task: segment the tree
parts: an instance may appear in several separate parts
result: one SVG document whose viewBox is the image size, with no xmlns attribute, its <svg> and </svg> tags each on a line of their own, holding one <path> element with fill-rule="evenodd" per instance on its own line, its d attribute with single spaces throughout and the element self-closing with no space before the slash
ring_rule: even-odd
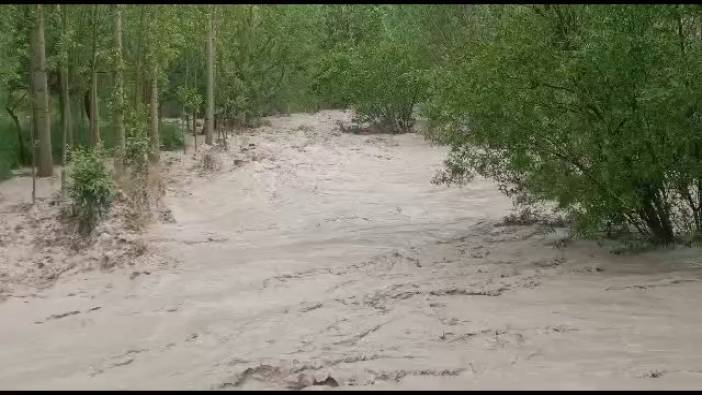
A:
<svg viewBox="0 0 702 395">
<path fill-rule="evenodd" d="M 97 30 L 99 14 L 98 15 L 99 5 L 95 4 L 93 7 L 92 22 L 92 52 L 90 69 L 91 68 L 89 109 L 90 127 L 90 142 L 92 146 L 96 146 L 100 144 L 99 114 L 98 93 L 98 72 L 97 68 L 99 47 L 98 49 L 98 32 Z"/>
<path fill-rule="evenodd" d="M 71 39 L 71 36 L 68 29 L 68 18 L 66 8 L 61 9 L 60 5 L 57 5 L 57 11 L 60 15 L 61 19 L 61 27 L 62 31 L 60 43 L 59 72 L 61 87 L 61 95 L 60 93 L 62 128 L 62 155 L 61 186 L 61 194 L 65 192 L 66 182 L 67 149 L 72 142 L 70 102 L 69 85 L 68 58 L 68 51 Z"/>
<path fill-rule="evenodd" d="M 427 52 L 423 32 L 418 25 L 419 17 L 427 8 L 423 6 L 375 6 L 367 7 L 353 6 L 348 8 L 334 7 L 325 16 L 328 32 L 324 45 L 328 48 L 322 56 L 315 88 L 327 102 L 342 106 L 350 105 L 355 109 L 360 120 L 377 124 L 390 131 L 397 132 L 409 132 L 414 124 L 414 107 L 426 99 L 428 92 L 428 85 L 425 77 L 430 66 L 431 54 Z"/>
<path fill-rule="evenodd" d="M 51 147 L 51 130 L 49 106 L 49 94 L 48 90 L 45 47 L 44 32 L 44 17 L 42 5 L 36 5 L 35 12 L 35 24 L 32 30 L 32 96 L 33 106 L 35 110 L 35 122 L 38 133 L 39 147 L 39 156 L 37 176 L 42 177 L 48 177 L 53 175 L 53 163 Z"/>
<path fill-rule="evenodd" d="M 258 118 L 287 109 L 288 100 L 303 106 L 315 101 L 310 96 L 311 75 L 310 71 L 315 54 L 315 28 L 308 23 L 313 20 L 309 14 L 302 15 L 302 11 L 310 12 L 316 9 L 292 7 L 272 7 L 255 5 L 224 7 L 217 10 L 222 20 L 227 22 L 217 26 L 215 74 L 215 111 L 216 115 L 243 125 L 255 125 Z"/>
<path fill-rule="evenodd" d="M 0 29 L 3 33 L 0 37 L 0 51 L 3 55 L 0 59 L 0 91 L 5 110 L 15 126 L 17 144 L 3 143 L 0 149 L 0 178 L 11 176 L 10 169 L 18 165 L 28 163 L 19 113 L 28 101 L 26 96 L 31 95 L 26 86 L 28 81 L 24 78 L 26 68 L 23 61 L 32 52 L 27 49 L 27 34 L 21 34 L 24 27 L 31 24 L 28 20 L 24 7 L 6 5 L 0 15 Z"/>
<path fill-rule="evenodd" d="M 153 66 L 152 70 L 151 85 L 149 112 L 149 117 L 150 121 L 149 126 L 149 133 L 151 149 L 150 150 L 150 158 L 153 164 L 159 161 L 160 154 L 159 119 L 158 82 L 158 78 L 156 76 L 158 72 L 158 66 Z"/>
<path fill-rule="evenodd" d="M 701 117 L 702 68 L 699 61 L 702 51 L 696 30 L 684 27 L 699 19 L 699 12 L 692 7 L 669 6 L 565 6 L 549 5 L 509 7 L 496 10 L 468 56 L 458 57 L 437 76 L 434 117 L 445 129 L 441 139 L 451 144 L 452 152 L 448 162 L 449 179 L 458 179 L 475 173 L 496 179 L 507 192 L 525 195 L 532 201 L 554 201 L 575 219 L 576 230 L 585 236 L 607 229 L 634 230 L 657 242 L 671 243 L 688 229 L 702 230 L 699 223 L 702 140 L 699 131 Z"/>
<path fill-rule="evenodd" d="M 114 85 L 115 83 L 113 102 L 113 118 L 114 132 L 117 142 L 117 157 L 116 164 L 119 172 L 123 165 L 126 143 L 125 138 L 124 115 L 124 104 L 125 104 L 123 75 L 124 65 L 122 46 L 122 5 L 113 4 L 114 22 Z"/>
<path fill-rule="evenodd" d="M 214 67 L 215 63 L 214 36 L 214 14 L 215 6 L 213 5 L 209 5 L 207 37 L 207 93 L 206 138 L 205 142 L 210 145 L 213 144 L 214 116 Z"/>
<path fill-rule="evenodd" d="M 197 92 L 194 88 L 189 88 L 184 86 L 180 86 L 177 90 L 178 99 L 182 105 L 186 114 L 191 114 L 192 117 L 195 118 L 198 110 L 202 103 L 202 98 Z M 196 134 L 194 120 L 193 122 L 191 131 L 193 134 L 195 149 L 197 149 L 197 138 Z M 187 125 L 185 126 L 189 128 L 191 126 Z"/>
<path fill-rule="evenodd" d="M 150 96 L 149 103 L 149 134 L 151 146 L 151 152 L 150 156 L 152 163 L 158 162 L 160 146 L 159 127 L 159 98 L 161 91 L 160 86 L 167 86 L 167 75 L 174 61 L 180 55 L 184 42 L 183 34 L 180 30 L 180 20 L 183 15 L 175 7 L 155 6 L 148 10 L 149 24 L 146 29 L 146 44 L 145 63 L 148 72 Z"/>
</svg>

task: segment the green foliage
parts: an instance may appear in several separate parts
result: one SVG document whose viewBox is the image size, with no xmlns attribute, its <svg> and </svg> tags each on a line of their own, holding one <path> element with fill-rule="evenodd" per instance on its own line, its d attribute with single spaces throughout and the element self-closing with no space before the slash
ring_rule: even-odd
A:
<svg viewBox="0 0 702 395">
<path fill-rule="evenodd" d="M 470 58 L 459 58 L 436 75 L 437 93 L 433 99 L 432 118 L 447 129 L 439 138 L 453 146 L 448 165 L 448 180 L 455 180 L 475 172 L 499 180 L 507 192 L 527 194 L 537 200 L 554 200 L 577 219 L 578 230 L 586 236 L 607 227 L 629 226 L 661 242 L 670 243 L 689 220 L 695 221 L 699 232 L 700 185 L 702 145 L 700 128 L 701 47 L 694 31 L 681 27 L 698 17 L 692 8 L 673 6 L 522 6 L 506 8 L 490 23 L 498 32 L 473 45 Z"/>
<path fill-rule="evenodd" d="M 113 197 L 114 187 L 112 177 L 104 163 L 105 158 L 101 148 L 78 148 L 71 151 L 71 157 L 69 171 L 71 182 L 68 188 L 69 194 L 73 202 L 73 213 L 78 219 L 80 227 L 79 228 L 82 233 L 88 233 L 94 229 L 98 222 L 110 207 Z"/>
<path fill-rule="evenodd" d="M 425 10 L 411 7 L 376 7 L 353 8 L 345 17 L 334 13 L 328 14 L 328 18 L 346 27 L 347 33 L 331 35 L 330 41 L 334 47 L 321 59 L 316 90 L 327 102 L 336 105 L 351 104 L 361 120 L 386 125 L 391 131 L 408 132 L 415 121 L 414 106 L 427 99 L 428 83 L 426 77 L 430 64 L 420 31 L 411 28 L 414 24 L 417 12 Z M 360 28 L 365 34 L 359 36 L 353 34 L 355 24 L 361 24 Z M 361 20 L 354 17 L 359 15 L 365 15 Z M 349 36 L 345 41 L 339 37 Z"/>
<path fill-rule="evenodd" d="M 184 145 L 183 134 L 180 125 L 169 122 L 163 122 L 162 126 L 160 130 L 161 146 L 164 150 L 171 151 L 182 149 Z"/>
<path fill-rule="evenodd" d="M 176 91 L 176 96 L 179 102 L 183 106 L 187 114 L 197 113 L 203 104 L 203 100 L 202 96 L 198 94 L 196 88 L 192 87 L 183 86 L 179 86 Z"/>
<path fill-rule="evenodd" d="M 20 166 L 20 159 L 16 128 L 12 122 L 3 117 L 0 117 L 0 181 L 12 177 L 11 170 Z"/>
<path fill-rule="evenodd" d="M 125 119 L 125 164 L 138 174 L 144 174 L 148 168 L 148 156 L 150 149 L 147 122 L 147 114 L 144 108 L 140 110 L 132 111 L 127 113 Z"/>
<path fill-rule="evenodd" d="M 26 63 L 28 44 L 26 37 L 27 9 L 17 5 L 3 5 L 0 14 L 0 50 L 1 55 L 0 58 L 0 90 L 5 90 L 17 85 L 23 74 L 22 66 Z"/>
<path fill-rule="evenodd" d="M 259 117 L 283 110 L 286 105 L 285 100 L 297 100 L 291 95 L 300 96 L 301 86 L 295 84 L 304 83 L 308 77 L 305 73 L 305 64 L 311 51 L 309 39 L 306 35 L 310 32 L 308 15 L 306 21 L 302 19 L 301 7 L 277 7 L 250 5 L 236 7 L 222 7 L 217 9 L 216 48 L 217 61 L 216 68 L 216 87 L 215 91 L 217 107 L 216 112 L 224 117 L 236 120 L 240 123 L 249 124 Z M 307 12 L 314 11 L 307 6 Z"/>
<path fill-rule="evenodd" d="M 8 161 L 6 157 L 0 156 L 0 181 L 8 179 L 12 177 L 12 171 L 11 166 Z"/>
<path fill-rule="evenodd" d="M 177 8 L 160 5 L 153 5 L 147 8 L 146 15 L 148 22 L 146 25 L 145 34 L 146 48 L 145 59 L 146 63 L 149 67 L 149 72 L 153 78 L 165 78 L 164 72 L 175 60 L 178 57 L 180 48 L 184 46 L 185 37 L 179 28 L 180 16 Z"/>
<path fill-rule="evenodd" d="M 16 132 L 13 125 L 5 120 L 4 118 L 0 118 L 0 180 L 4 180 L 10 178 L 12 174 L 11 170 L 19 165 L 18 149 L 17 144 Z"/>
<path fill-rule="evenodd" d="M 350 100 L 362 121 L 367 121 L 386 124 L 394 131 L 401 132 L 408 132 L 414 123 L 413 107 L 425 99 L 427 84 L 417 57 L 412 51 L 413 47 L 400 42 L 385 41 L 369 48 L 363 48 L 357 57 L 353 58 L 351 62 L 353 71 L 348 85 Z"/>
<path fill-rule="evenodd" d="M 679 5 L 620 6 L 500 5 L 421 5 L 169 6 L 126 6 L 123 13 L 124 75 L 128 167 L 146 175 L 148 146 L 146 104 L 151 78 L 158 78 L 162 108 L 202 116 L 206 87 L 205 40 L 210 11 L 215 11 L 215 102 L 217 116 L 252 125 L 263 115 L 292 111 L 353 107 L 360 121 L 378 124 L 398 133 L 412 129 L 418 107 L 429 121 L 431 138 L 452 146 L 445 171 L 436 181 L 459 182 L 478 174 L 496 179 L 502 190 L 524 204 L 553 201 L 575 221 L 582 235 L 635 230 L 663 243 L 682 237 L 692 238 L 702 230 L 702 55 L 702 13 L 699 7 Z M 58 101 L 57 65 L 67 60 L 77 146 L 86 144 L 88 120 L 82 117 L 91 69 L 110 69 L 114 55 L 111 8 L 101 5 L 45 7 L 49 86 L 54 104 Z M 28 107 L 28 35 L 34 8 L 9 4 L 0 15 L 0 51 L 0 99 L 9 103 L 5 109 L 25 123 Z M 0 125 L 0 167 L 8 169 L 30 161 L 27 124 L 18 140 L 12 118 Z M 109 101 L 114 87 L 109 73 L 99 73 L 102 139 L 105 147 L 113 146 Z M 160 135 L 162 148 L 177 149 L 183 145 L 180 126 L 163 122 Z M 59 110 L 52 109 L 54 158 L 60 158 Z"/>
</svg>

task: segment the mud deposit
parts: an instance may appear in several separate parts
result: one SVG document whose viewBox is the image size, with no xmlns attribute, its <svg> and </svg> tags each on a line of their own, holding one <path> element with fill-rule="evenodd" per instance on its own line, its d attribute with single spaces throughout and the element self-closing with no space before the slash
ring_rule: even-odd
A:
<svg viewBox="0 0 702 395">
<path fill-rule="evenodd" d="M 702 385 L 702 313 L 698 304 L 702 291 L 702 255 L 698 249 L 681 248 L 636 255 L 613 255 L 593 242 L 560 243 L 553 229 L 536 226 L 500 226 L 500 220 L 510 212 L 510 204 L 489 181 L 476 180 L 461 189 L 432 185 L 429 181 L 441 164 L 446 149 L 429 145 L 419 135 L 359 135 L 339 133 L 336 120 L 350 121 L 349 113 L 329 111 L 272 118 L 270 126 L 243 132 L 230 140 L 231 152 L 170 153 L 162 155 L 167 183 L 166 201 L 173 217 L 155 224 L 139 239 L 148 246 L 145 261 L 129 266 L 132 250 L 109 258 L 118 262 L 108 271 L 97 263 L 64 270 L 52 287 L 22 280 L 36 261 L 52 259 L 61 268 L 74 255 L 44 249 L 35 241 L 22 242 L 16 225 L 28 221 L 12 196 L 26 177 L 0 184 L 3 202 L 2 245 L 2 267 L 5 301 L 0 304 L 0 389 L 400 389 L 561 389 L 699 389 Z"/>
</svg>

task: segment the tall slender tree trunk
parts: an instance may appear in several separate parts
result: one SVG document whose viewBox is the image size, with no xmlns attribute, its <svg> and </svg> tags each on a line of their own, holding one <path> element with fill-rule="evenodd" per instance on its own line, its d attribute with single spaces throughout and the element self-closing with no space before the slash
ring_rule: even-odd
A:
<svg viewBox="0 0 702 395">
<path fill-rule="evenodd" d="M 31 155 L 32 153 L 31 162 L 32 188 L 31 199 L 33 205 L 36 200 L 36 152 L 35 135 L 36 137 L 35 128 L 35 124 L 34 120 L 36 117 L 36 109 L 33 110 L 35 116 L 30 117 L 30 123 L 29 127 L 30 131 L 31 147 Z M 32 102 L 32 107 L 35 108 L 34 101 Z"/>
<path fill-rule="evenodd" d="M 29 81 L 30 99 L 31 116 L 29 116 L 30 147 L 31 159 L 32 190 L 31 195 L 32 204 L 35 204 L 36 194 L 36 134 L 37 104 L 35 82 L 35 76 L 34 72 L 37 67 L 37 60 L 34 55 L 35 39 L 37 29 L 36 28 L 36 21 L 34 26 L 30 31 L 29 35 L 30 49 L 31 53 L 29 57 L 30 63 L 30 77 Z M 27 11 L 31 14 L 31 10 L 28 6 Z"/>
<path fill-rule="evenodd" d="M 200 105 L 201 105 L 199 102 L 196 109 L 196 107 L 192 107 L 192 132 L 194 140 L 194 151 L 197 152 L 197 135 L 196 122 Z M 198 67 L 194 67 L 193 74 L 193 86 L 197 87 L 199 80 Z"/>
<path fill-rule="evenodd" d="M 74 139 L 74 131 L 71 108 L 71 99 L 69 87 L 69 72 L 67 67 L 65 71 L 66 79 L 65 96 L 65 100 L 63 104 L 63 112 L 65 113 L 65 117 L 63 121 L 65 129 L 66 138 L 65 142 L 67 146 L 72 147 Z"/>
<path fill-rule="evenodd" d="M 189 130 L 190 125 L 188 113 L 186 111 L 186 107 L 185 103 L 182 103 L 181 110 L 181 133 L 183 141 L 183 153 L 185 154 L 187 150 L 186 147 L 187 147 L 186 130 L 190 131 Z M 186 89 L 190 89 L 190 56 L 187 56 L 185 75 L 185 85 Z"/>
<path fill-rule="evenodd" d="M 91 76 L 90 101 L 90 142 L 92 146 L 97 146 L 100 142 L 99 118 L 98 95 L 97 87 L 98 89 L 97 56 L 97 33 L 96 28 L 97 20 L 97 9 L 98 5 L 94 5 L 93 22 L 93 44 L 92 53 Z"/>
<path fill-rule="evenodd" d="M 67 123 L 68 128 L 67 133 L 67 140 L 66 142 L 69 147 L 74 147 L 74 143 L 80 143 L 77 129 L 73 118 L 74 114 L 72 108 L 75 108 L 75 104 L 71 94 L 71 76 L 72 64 L 71 60 L 74 53 L 74 49 L 70 51 L 67 47 L 67 54 L 65 67 L 66 77 L 66 99 L 67 103 L 63 105 L 66 107 L 68 120 Z M 63 19 L 65 30 L 69 27 L 71 22 L 69 18 L 67 9 L 64 6 L 63 11 Z"/>
<path fill-rule="evenodd" d="M 124 123 L 124 98 L 123 75 L 123 69 L 124 65 L 122 51 L 122 28 L 121 5 L 113 4 L 114 16 L 114 36 L 115 54 L 114 73 L 115 83 L 113 119 L 114 130 L 114 134 L 117 140 L 117 156 L 115 159 L 116 168 L 118 172 L 122 172 L 124 161 L 124 154 L 126 146 Z"/>
<path fill-rule="evenodd" d="M 158 146 L 160 149 L 160 131 L 163 130 L 163 126 L 162 128 L 163 122 L 163 102 L 159 100 L 157 105 L 158 113 L 158 129 L 159 133 L 157 134 L 158 140 Z"/>
<path fill-rule="evenodd" d="M 187 144 L 185 132 L 186 126 L 188 122 L 187 119 L 187 115 L 185 111 L 185 106 L 181 106 L 180 121 L 180 126 L 181 136 L 183 143 L 183 153 L 185 154 L 187 150 Z"/>
<path fill-rule="evenodd" d="M 61 85 L 62 124 L 62 149 L 61 192 L 62 196 L 65 192 L 66 180 L 66 167 L 67 157 L 68 137 L 71 133 L 70 128 L 70 100 L 68 86 L 68 50 L 64 42 L 61 49 L 60 79 Z M 67 27 L 68 23 L 67 18 L 66 9 L 61 13 L 60 5 L 57 5 L 57 10 L 61 14 L 63 35 L 66 36 Z"/>
<path fill-rule="evenodd" d="M 80 146 L 83 142 L 83 133 L 84 127 L 86 124 L 86 112 L 82 110 L 84 107 L 81 99 L 79 98 L 77 99 L 78 103 L 78 105 L 80 117 L 80 126 L 77 131 L 75 140 L 75 144 Z"/>
<path fill-rule="evenodd" d="M 207 70 L 208 74 L 207 79 L 207 95 L 206 136 L 205 141 L 207 145 L 213 145 L 214 116 L 214 63 L 215 57 L 213 41 L 214 17 L 214 6 L 210 4 L 209 8 L 207 36 Z"/>
<path fill-rule="evenodd" d="M 151 78 L 150 111 L 150 122 L 149 133 L 151 149 L 150 150 L 150 158 L 152 163 L 158 163 L 160 154 L 159 151 L 159 118 L 158 111 L 159 107 L 158 102 L 158 78 L 156 78 L 158 69 L 154 67 L 153 74 Z"/>
<path fill-rule="evenodd" d="M 163 123 L 163 104 L 165 104 L 161 101 L 159 101 L 158 106 L 158 123 L 159 131 L 163 129 L 162 127 Z"/>
<path fill-rule="evenodd" d="M 67 119 L 66 124 L 68 128 L 66 132 L 67 134 L 66 139 L 66 143 L 68 147 L 73 147 L 75 139 L 76 131 L 74 125 L 72 107 L 72 99 L 70 89 L 70 63 L 67 62 L 66 67 L 66 103 L 64 103 Z"/>
<path fill-rule="evenodd" d="M 142 7 L 140 14 L 139 24 L 140 28 L 138 36 L 138 40 L 136 60 L 136 76 L 134 80 L 134 108 L 139 108 L 140 98 L 143 99 L 143 88 L 141 87 L 143 77 L 142 76 L 142 67 L 143 45 L 144 19 L 145 7 Z"/>
<path fill-rule="evenodd" d="M 142 98 L 142 102 L 145 104 L 150 103 L 151 88 L 152 88 L 151 84 L 151 80 L 149 78 L 145 77 L 143 80 Z"/>
<path fill-rule="evenodd" d="M 98 74 L 96 69 L 93 69 L 91 76 L 90 101 L 90 142 L 92 146 L 97 146 L 100 142 L 99 118 L 98 99 L 97 91 L 98 83 L 97 85 Z"/>
<path fill-rule="evenodd" d="M 33 99 L 39 143 L 39 156 L 37 177 L 47 177 L 53 175 L 53 161 L 51 149 L 51 137 L 49 103 L 49 96 L 47 80 L 46 65 L 43 8 L 39 3 L 36 7 L 36 22 L 33 30 L 32 51 L 32 77 Z"/>
<path fill-rule="evenodd" d="M 197 152 L 197 138 L 196 121 L 197 115 L 196 111 L 193 110 L 192 115 L 192 130 L 194 147 L 194 151 Z"/>
</svg>

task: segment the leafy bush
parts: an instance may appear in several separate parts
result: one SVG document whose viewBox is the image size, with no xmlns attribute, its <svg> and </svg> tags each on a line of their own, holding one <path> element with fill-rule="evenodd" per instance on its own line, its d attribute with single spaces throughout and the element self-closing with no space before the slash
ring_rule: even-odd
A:
<svg viewBox="0 0 702 395">
<path fill-rule="evenodd" d="M 469 56 L 458 58 L 437 75 L 437 94 L 433 99 L 433 120 L 444 127 L 439 139 L 452 145 L 445 181 L 457 180 L 475 173 L 497 179 L 508 193 L 525 193 L 535 200 L 554 200 L 577 220 L 577 230 L 583 235 L 591 235 L 608 227 L 623 226 L 663 243 L 672 243 L 690 224 L 701 232 L 702 136 L 699 132 L 702 121 L 702 56 L 702 48 L 693 30 L 684 28 L 687 19 L 696 17 L 695 9 L 682 6 L 547 6 L 505 7 L 488 25 L 496 34 L 483 34 L 484 40 L 474 45 Z"/>
<path fill-rule="evenodd" d="M 90 149 L 84 148 L 78 148 L 71 151 L 71 156 L 69 172 L 71 181 L 68 190 L 73 203 L 73 212 L 79 221 L 79 230 L 83 233 L 88 233 L 93 230 L 97 223 L 110 207 L 112 201 L 114 188 L 112 177 L 104 163 L 104 154 L 101 148 Z"/>
<path fill-rule="evenodd" d="M 136 229 L 142 228 L 152 217 L 151 209 L 158 200 L 163 192 L 159 174 L 157 168 L 150 168 L 149 158 L 150 146 L 147 123 L 148 113 L 145 106 L 125 113 L 125 129 L 126 139 L 125 162 L 128 172 L 128 177 L 120 178 L 119 185 L 128 205 L 127 217 L 129 225 Z"/>
<path fill-rule="evenodd" d="M 413 28 L 417 9 L 412 7 L 407 8 L 378 6 L 367 9 L 359 9 L 346 18 L 353 20 L 352 15 L 368 13 L 368 20 L 363 22 L 362 27 L 367 27 L 372 36 L 361 40 L 351 40 L 337 44 L 337 48 L 329 52 L 320 62 L 318 81 L 314 88 L 329 102 L 338 105 L 347 103 L 352 105 L 357 114 L 359 121 L 372 123 L 392 132 L 408 132 L 412 128 L 415 118 L 414 107 L 426 99 L 428 91 L 428 83 L 426 76 L 430 63 L 421 40 L 422 34 Z"/>
<path fill-rule="evenodd" d="M 185 132 L 181 131 L 180 125 L 168 122 L 163 122 L 160 131 L 161 147 L 166 150 L 171 151 L 182 149 L 184 144 L 183 133 Z"/>
<path fill-rule="evenodd" d="M 144 174 L 148 168 L 148 158 L 150 147 L 147 125 L 147 115 L 145 111 L 130 111 L 125 116 L 125 163 L 132 171 L 138 174 Z"/>
<path fill-rule="evenodd" d="M 341 48 L 327 53 L 319 58 L 315 78 L 311 88 L 314 93 L 325 107 L 334 108 L 341 108 L 345 107 L 353 101 L 350 94 L 351 89 L 349 85 L 351 79 L 349 74 L 352 69 L 350 53 L 347 48 Z"/>
<path fill-rule="evenodd" d="M 221 118 L 229 118 L 242 125 L 252 125 L 259 118 L 287 108 L 283 103 L 284 98 L 295 100 L 302 87 L 307 87 L 306 62 L 315 55 L 311 51 L 314 46 L 310 41 L 310 36 L 314 31 L 314 18 L 310 15 L 320 11 L 306 7 L 290 6 L 284 7 L 248 6 L 244 7 L 222 7 L 222 17 L 231 23 L 222 24 L 217 34 L 217 56 L 215 101 L 217 105 L 216 112 Z"/>
<path fill-rule="evenodd" d="M 414 124 L 414 119 L 413 109 L 416 104 L 424 100 L 426 92 L 426 86 L 422 70 L 416 61 L 416 57 L 411 51 L 412 47 L 402 43 L 387 41 L 372 47 L 363 49 L 359 55 L 352 60 L 352 72 L 350 84 L 351 88 L 350 99 L 361 121 L 384 125 L 390 130 L 396 132 L 408 132 Z"/>
</svg>

